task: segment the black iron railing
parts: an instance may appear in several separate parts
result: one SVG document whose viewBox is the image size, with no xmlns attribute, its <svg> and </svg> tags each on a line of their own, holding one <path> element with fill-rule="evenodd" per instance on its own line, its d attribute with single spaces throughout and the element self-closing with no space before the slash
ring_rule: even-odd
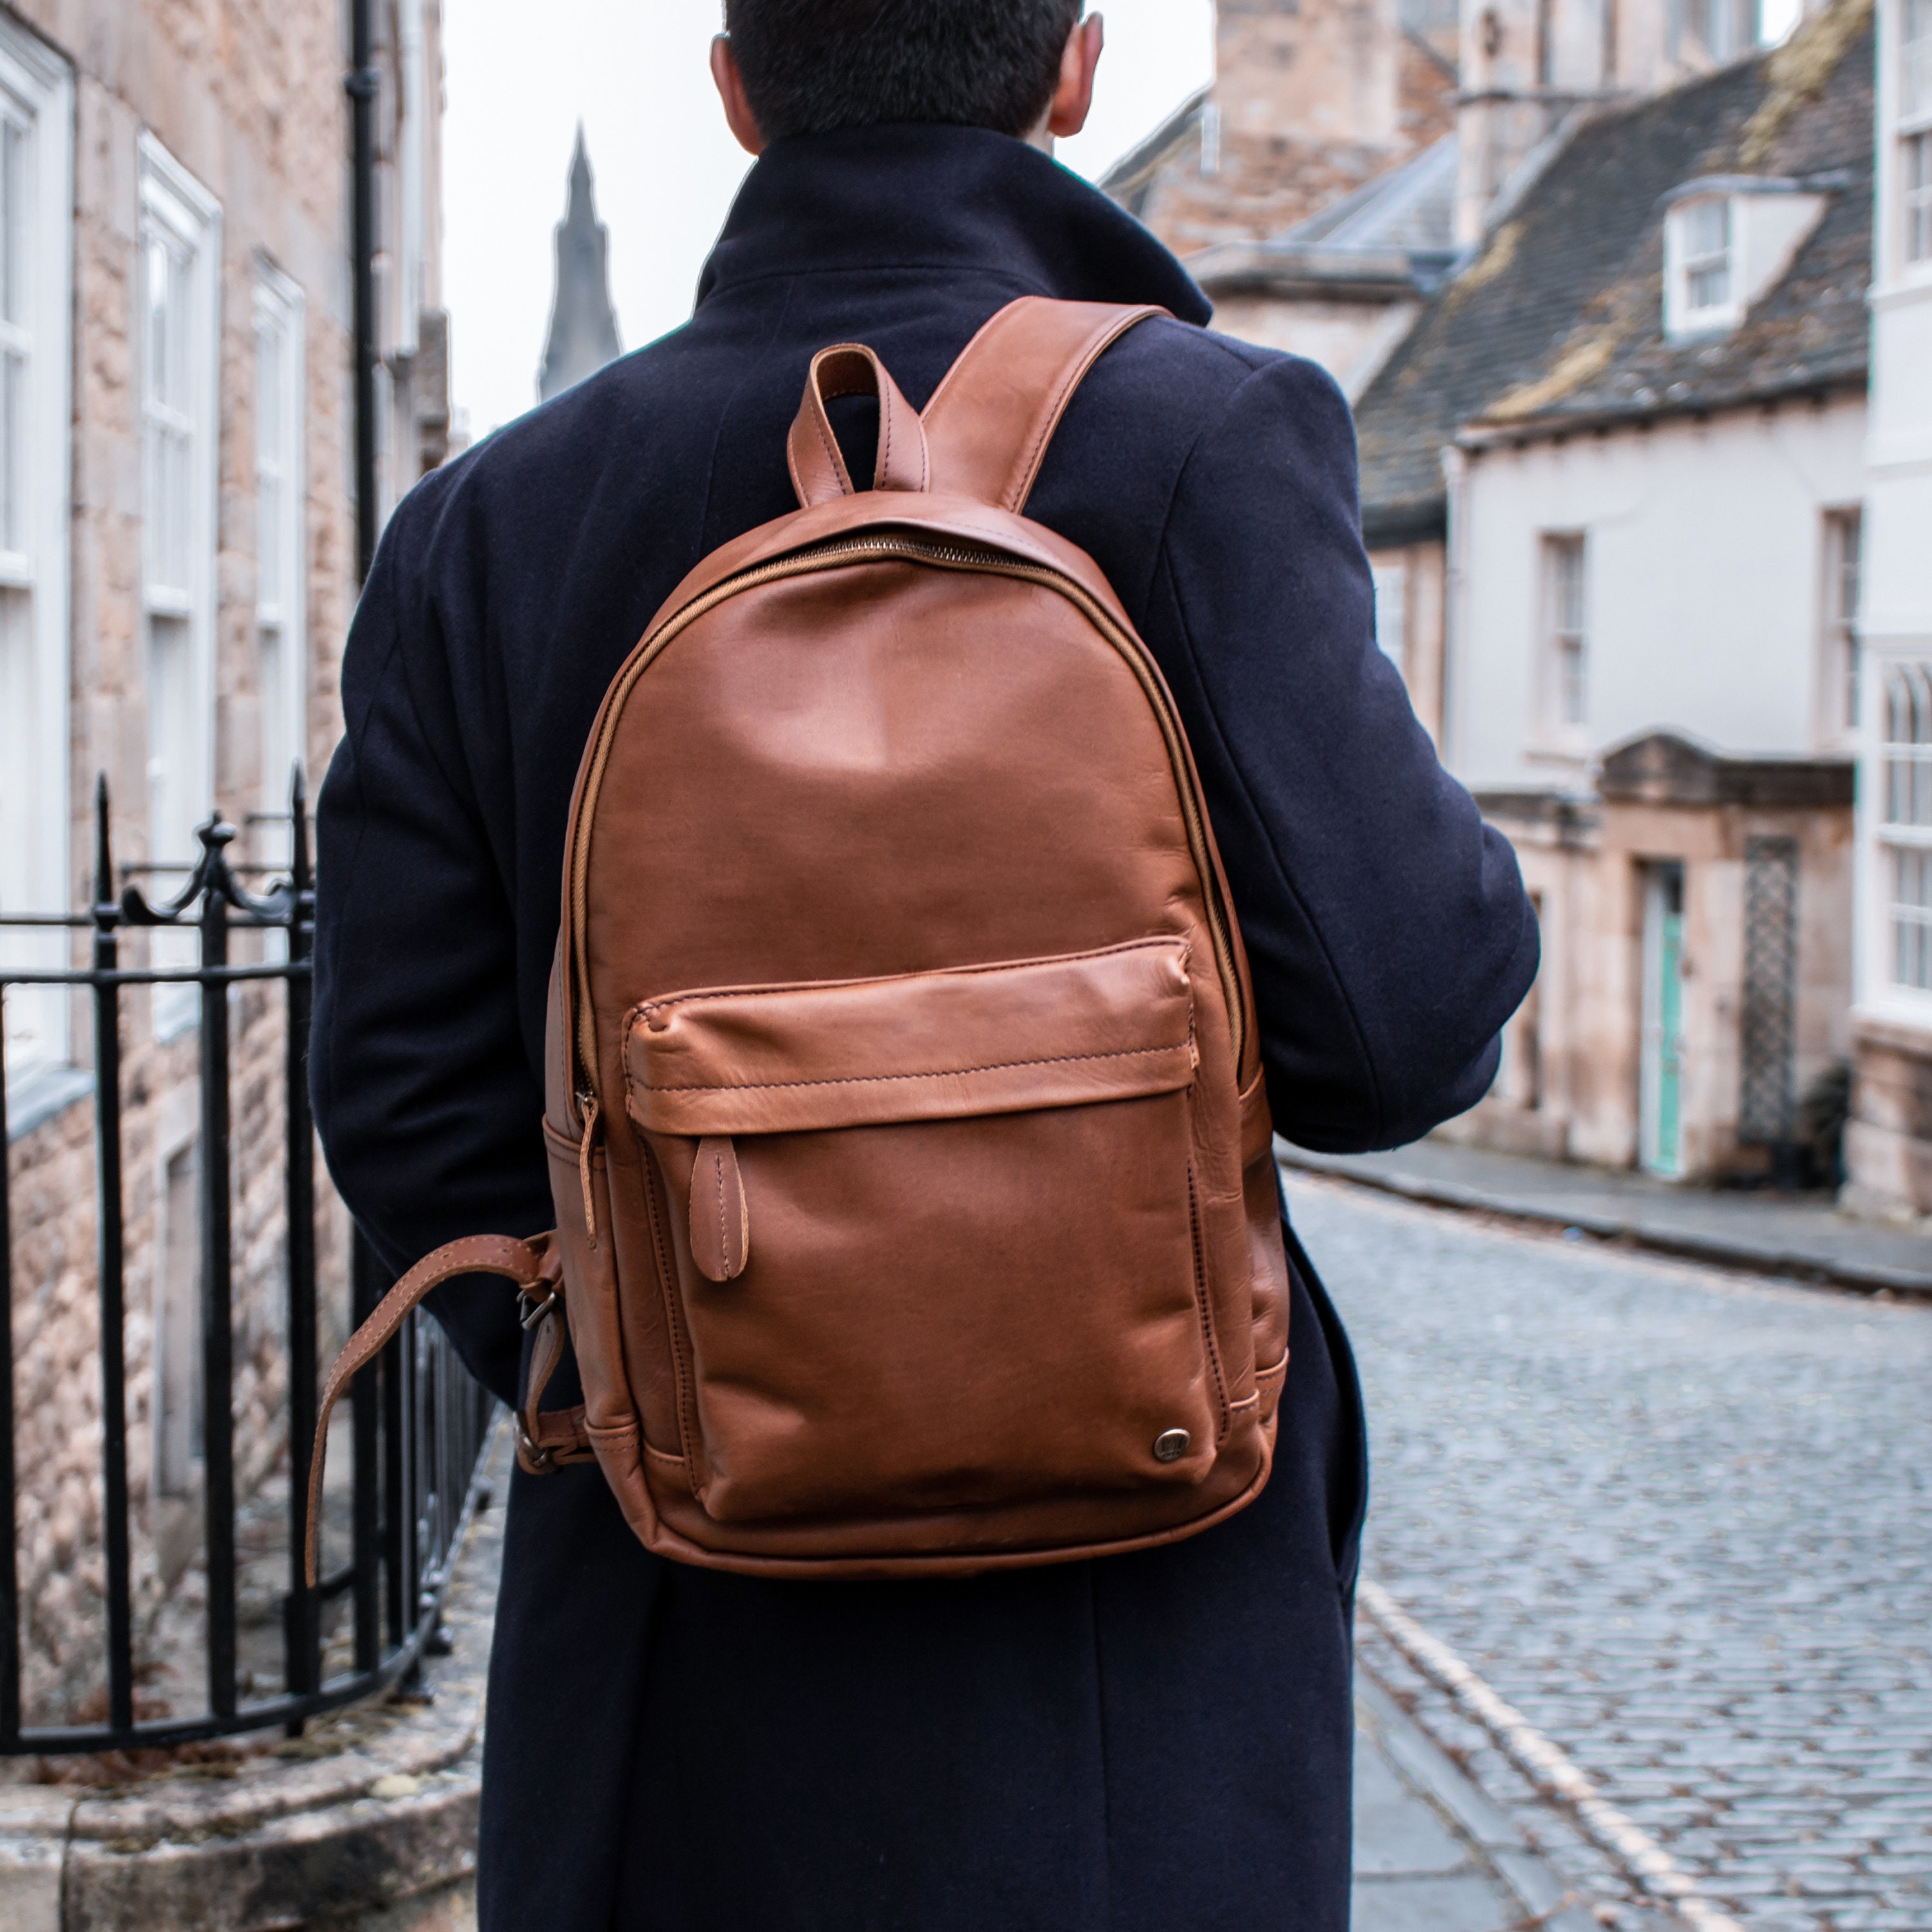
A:
<svg viewBox="0 0 1932 1932">
<path fill-rule="evenodd" d="M 85 915 L 0 917 L 0 930 L 42 927 L 92 932 L 89 965 L 28 968 L 0 961 L 0 1003 L 12 987 L 75 988 L 92 1006 L 100 1460 L 99 1470 L 105 1660 L 104 1722 L 23 1724 L 22 1586 L 17 1543 L 20 1476 L 45 1461 L 33 1440 L 44 1418 L 15 1412 L 14 1210 L 7 1167 L 0 1166 L 0 1756 L 168 1746 L 277 1726 L 298 1732 L 304 1720 L 414 1676 L 435 1636 L 447 1564 L 476 1501 L 476 1470 L 494 1407 L 433 1322 L 415 1316 L 352 1389 L 347 1562 L 304 1586 L 302 1516 L 318 1404 L 317 1189 L 307 1082 L 314 906 L 306 804 L 299 775 L 293 788 L 286 872 L 258 894 L 244 885 L 227 854 L 235 830 L 214 818 L 198 830 L 202 854 L 178 891 L 160 902 L 114 870 L 106 781 L 97 787 L 94 904 Z M 128 1444 L 123 998 L 128 988 L 172 985 L 198 988 L 200 1557 L 206 1690 L 201 1710 L 137 1712 L 136 1643 Z M 234 1153 L 231 1116 L 231 989 L 253 981 L 286 989 L 282 1063 L 281 1234 L 285 1264 L 286 1581 L 280 1599 L 280 1691 L 265 1696 L 238 1673 L 237 1497 L 234 1412 Z M 338 1313 L 358 1322 L 388 1285 L 358 1235 L 347 1243 L 346 1280 L 331 1282 Z M 197 964 L 122 965 L 123 935 L 142 928 L 197 933 Z M 280 934 L 259 962 L 230 962 L 231 934 Z M 8 1146 L 4 1024 L 0 1022 L 0 1150 Z M 327 1675 L 326 1656 L 349 1665 Z"/>
</svg>

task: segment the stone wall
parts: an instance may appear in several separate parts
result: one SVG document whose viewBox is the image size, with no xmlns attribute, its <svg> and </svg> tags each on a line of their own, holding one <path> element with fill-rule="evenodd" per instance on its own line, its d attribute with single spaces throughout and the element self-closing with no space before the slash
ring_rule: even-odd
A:
<svg viewBox="0 0 1932 1932">
<path fill-rule="evenodd" d="M 1640 1160 L 1645 872 L 1648 865 L 1674 859 L 1684 868 L 1681 1172 L 1694 1180 L 1763 1175 L 1768 1166 L 1766 1148 L 1740 1143 L 1746 842 L 1757 836 L 1794 839 L 1798 858 L 1792 1080 L 1794 1097 L 1848 1054 L 1852 818 L 1848 802 L 1805 806 L 1713 802 L 1702 804 L 1497 793 L 1478 794 L 1486 814 L 1513 842 L 1540 917 L 1544 952 L 1536 992 L 1505 1029 L 1504 1066 L 1492 1094 L 1441 1132 L 1464 1142 L 1616 1167 Z"/>
<path fill-rule="evenodd" d="M 66 1108 L 8 1150 L 12 1204 L 19 1583 L 22 1592 L 22 1719 L 32 1725 L 99 1720 L 105 1715 L 106 1593 L 94 1115 L 91 1100 Z M 136 1667 L 140 1714 L 158 1717 L 203 1708 L 200 1623 L 206 1588 L 198 1464 L 166 1471 L 156 1439 L 164 1399 L 156 1336 L 171 1310 L 192 1315 L 200 1250 L 195 1228 L 169 1226 L 184 1208 L 182 1156 L 192 1159 L 199 1102 L 196 1031 L 131 1051 L 123 1068 L 125 1403 Z M 266 1694 L 280 1688 L 280 1591 L 286 1577 L 286 1310 L 283 992 L 279 985 L 245 985 L 230 1003 L 234 1438 L 242 1604 L 242 1694 Z M 325 1366 L 345 1336 L 347 1314 L 346 1217 L 325 1186 L 316 1215 L 321 1358 Z M 198 1359 L 189 1358 L 187 1380 L 170 1377 L 175 1406 L 198 1382 Z"/>
<path fill-rule="evenodd" d="M 148 635 L 142 550 L 150 506 L 143 457 L 139 144 L 153 138 L 219 206 L 212 746 L 214 803 L 244 830 L 230 856 L 242 867 L 274 860 L 286 833 L 270 821 L 288 783 L 266 724 L 258 622 L 256 285 L 268 268 L 301 290 L 302 745 L 313 789 L 341 730 L 338 664 L 356 593 L 348 115 L 340 0 L 4 0 L 74 67 L 75 84 L 69 907 L 90 898 L 94 780 L 104 774 L 112 794 L 116 860 L 139 868 L 149 859 Z M 82 1720 L 104 1715 L 104 1583 L 94 1108 L 85 1098 L 21 1132 L 7 1154 L 11 1193 L 24 1715 L 30 1724 Z M 130 988 L 122 1001 L 127 1408 L 139 1701 L 143 1714 L 200 1708 L 200 1507 L 194 1459 L 171 1469 L 157 1424 L 193 1397 L 198 1252 L 191 1218 L 198 1120 L 197 1028 L 158 1040 L 148 993 Z M 242 1612 L 242 1695 L 280 1688 L 279 1576 L 286 1562 L 285 1228 L 283 1218 L 283 988 L 242 985 L 230 1000 L 236 1446 Z M 326 1363 L 346 1317 L 346 1218 L 322 1181 L 317 1220 Z M 385 39 L 381 199 L 392 233 L 400 130 L 396 48 Z M 424 460 L 404 424 L 384 500 L 419 474 Z M 426 182 L 424 296 L 436 298 L 434 170 Z M 89 1058 L 91 1008 L 76 998 L 70 1028 L 78 1059 Z M 130 933 L 122 963 L 145 964 L 150 942 Z M 262 939 L 236 933 L 232 957 L 260 958 Z M 431 70 L 437 5 L 428 0 Z M 163 894 L 177 878 L 142 879 Z M 440 83 L 423 104 L 440 116 Z"/>
</svg>

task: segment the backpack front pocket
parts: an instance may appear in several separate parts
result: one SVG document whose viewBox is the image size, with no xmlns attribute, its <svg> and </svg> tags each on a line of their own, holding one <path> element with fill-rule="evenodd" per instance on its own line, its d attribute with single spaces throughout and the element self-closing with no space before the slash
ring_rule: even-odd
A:
<svg viewBox="0 0 1932 1932">
<path fill-rule="evenodd" d="M 714 1520 L 742 1522 L 856 1513 L 875 1516 L 1195 1482 L 1211 1466 L 1224 1414 L 1195 1221 L 1189 1114 L 1196 1066 L 1186 942 L 1164 938 L 1064 957 L 868 980 L 693 992 L 644 1002 L 629 1016 L 624 1050 L 628 1112 L 664 1172 L 695 1442 L 686 1443 L 700 1501 Z"/>
</svg>

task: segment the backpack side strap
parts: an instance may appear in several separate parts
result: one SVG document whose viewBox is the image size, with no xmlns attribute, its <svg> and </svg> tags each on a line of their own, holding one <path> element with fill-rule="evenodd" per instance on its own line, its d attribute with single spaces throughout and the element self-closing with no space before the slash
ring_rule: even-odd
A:
<svg viewBox="0 0 1932 1932">
<path fill-rule="evenodd" d="M 963 351 L 922 412 L 932 492 L 968 496 L 1016 514 L 1022 512 L 1054 433 L 1070 400 L 1096 360 L 1111 344 L 1143 320 L 1170 313 L 1161 308 L 1065 302 L 1031 296 L 1018 298 L 992 316 Z"/>
<path fill-rule="evenodd" d="M 320 1503 L 329 1423 L 335 1403 L 356 1374 L 370 1363 L 398 1330 L 404 1318 L 435 1288 L 457 1277 L 485 1274 L 507 1279 L 516 1286 L 524 1307 L 524 1326 L 538 1328 L 523 1408 L 518 1418 L 518 1462 L 531 1474 L 548 1473 L 560 1463 L 588 1460 L 592 1456 L 581 1406 L 562 1412 L 541 1412 L 538 1406 L 563 1352 L 561 1252 L 552 1232 L 524 1240 L 494 1235 L 476 1236 L 446 1244 L 419 1261 L 400 1279 L 344 1346 L 332 1370 L 323 1394 L 309 1470 L 306 1523 L 306 1581 L 311 1589 L 316 1583 Z"/>
</svg>

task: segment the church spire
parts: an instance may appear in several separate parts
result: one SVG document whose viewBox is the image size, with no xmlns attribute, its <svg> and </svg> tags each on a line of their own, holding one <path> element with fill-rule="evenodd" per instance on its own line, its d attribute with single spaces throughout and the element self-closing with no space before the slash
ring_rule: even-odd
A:
<svg viewBox="0 0 1932 1932">
<path fill-rule="evenodd" d="M 578 124 L 571 166 L 566 219 L 556 228 L 556 286 L 548 334 L 538 380 L 539 397 L 545 401 L 601 368 L 622 352 L 608 283 L 608 230 L 596 219 L 592 176 L 581 122 Z"/>
</svg>

